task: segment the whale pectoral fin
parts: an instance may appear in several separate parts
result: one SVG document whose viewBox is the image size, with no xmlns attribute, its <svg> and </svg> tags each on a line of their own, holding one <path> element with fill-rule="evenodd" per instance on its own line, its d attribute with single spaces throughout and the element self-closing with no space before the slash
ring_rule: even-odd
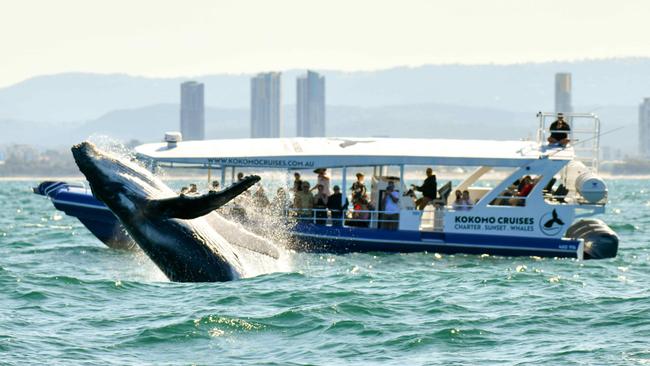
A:
<svg viewBox="0 0 650 366">
<path fill-rule="evenodd" d="M 222 206 L 245 191 L 261 179 L 259 176 L 248 176 L 242 180 L 219 192 L 212 191 L 206 194 L 198 196 L 192 196 L 182 195 L 172 198 L 149 201 L 145 209 L 146 214 L 184 219 L 194 219 L 205 215 Z"/>
</svg>

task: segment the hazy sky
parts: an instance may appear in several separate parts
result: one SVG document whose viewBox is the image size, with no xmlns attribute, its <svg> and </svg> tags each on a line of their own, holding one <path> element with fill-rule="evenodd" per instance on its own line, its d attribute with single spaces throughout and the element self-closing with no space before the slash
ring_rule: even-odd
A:
<svg viewBox="0 0 650 366">
<path fill-rule="evenodd" d="M 599 0 L 516 0 L 378 1 L 328 0 L 324 1 L 292 0 L 229 1 L 209 0 L 168 1 L 164 0 L 41 0 L 0 0 L 0 87 L 37 75 L 71 71 L 114 72 L 153 76 L 190 76 L 211 73 L 235 73 L 294 68 L 362 70 L 434 63 L 502 63 L 630 56 L 650 56 L 650 0 L 603 1 Z"/>
</svg>

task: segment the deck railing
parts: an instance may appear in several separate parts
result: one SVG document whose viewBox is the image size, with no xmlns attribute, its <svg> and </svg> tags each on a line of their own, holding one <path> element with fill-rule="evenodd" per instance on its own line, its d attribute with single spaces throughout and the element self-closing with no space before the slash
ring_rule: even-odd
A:
<svg viewBox="0 0 650 366">
<path fill-rule="evenodd" d="M 598 172 L 599 162 L 599 156 L 601 125 L 599 117 L 593 113 L 564 113 L 565 119 L 571 128 L 571 131 L 556 131 L 563 133 L 568 133 L 575 155 L 576 160 L 581 161 L 594 172 Z M 539 125 L 537 133 L 537 142 L 541 144 L 546 144 L 548 136 L 553 132 L 548 129 L 550 125 L 557 117 L 557 113 L 543 112 L 539 112 L 537 116 L 539 120 Z"/>
<path fill-rule="evenodd" d="M 324 208 L 300 209 L 302 208 L 286 208 L 288 218 L 301 222 L 312 223 L 331 226 L 377 227 L 381 228 L 383 223 L 393 223 L 397 226 L 400 219 L 386 219 L 385 215 L 390 213 L 386 211 L 366 210 L 341 210 L 341 218 L 333 216 L 331 210 Z M 360 217 L 357 215 L 368 216 L 366 217 Z"/>
</svg>

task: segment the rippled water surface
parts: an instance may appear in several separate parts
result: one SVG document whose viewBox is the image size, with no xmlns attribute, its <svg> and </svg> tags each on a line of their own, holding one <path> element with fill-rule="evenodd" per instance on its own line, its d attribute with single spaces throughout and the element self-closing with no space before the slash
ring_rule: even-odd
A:
<svg viewBox="0 0 650 366">
<path fill-rule="evenodd" d="M 168 282 L 144 254 L 110 249 L 99 242 L 75 219 L 55 210 L 47 199 L 31 194 L 30 187 L 38 182 L 0 182 L 0 364 L 114 364 L 118 365 L 165 364 L 434 364 L 514 364 L 577 365 L 650 364 L 650 184 L 641 180 L 609 181 L 611 204 L 603 219 L 620 234 L 622 242 L 617 259 L 594 261 L 435 254 L 358 254 L 340 255 L 292 254 L 289 272 L 274 273 L 227 283 L 181 284 Z"/>
</svg>

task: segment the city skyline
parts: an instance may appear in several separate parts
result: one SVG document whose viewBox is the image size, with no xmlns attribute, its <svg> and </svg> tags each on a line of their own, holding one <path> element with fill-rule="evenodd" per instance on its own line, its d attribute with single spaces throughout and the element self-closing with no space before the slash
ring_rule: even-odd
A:
<svg viewBox="0 0 650 366">
<path fill-rule="evenodd" d="M 639 156 L 646 158 L 650 158 L 650 97 L 646 97 L 643 101 L 639 106 Z"/>
<path fill-rule="evenodd" d="M 281 88 L 281 78 L 282 74 L 278 72 L 257 73 L 251 80 L 251 85 L 250 126 L 250 136 L 253 138 L 269 138 L 282 136 L 282 124 L 281 109 L 282 105 Z"/>
<path fill-rule="evenodd" d="M 555 112 L 557 113 L 561 112 L 565 113 L 569 113 L 573 112 L 572 101 L 572 78 L 571 73 L 556 73 L 555 78 Z"/>
<path fill-rule="evenodd" d="M 204 93 L 204 84 L 193 81 L 188 81 L 181 84 L 180 124 L 181 133 L 184 140 L 201 140 L 205 139 L 205 116 Z"/>
<path fill-rule="evenodd" d="M 640 60 L 629 59 L 569 64 L 531 64 L 519 66 L 461 66 L 406 68 L 371 73 L 319 72 L 327 79 L 328 131 L 331 136 L 373 136 L 417 137 L 415 131 L 446 121 L 457 125 L 465 138 L 528 138 L 532 129 L 518 128 L 528 125 L 534 111 L 554 111 L 554 77 L 557 72 L 571 72 L 574 108 L 578 112 L 596 111 L 603 119 L 603 131 L 618 130 L 604 135 L 603 146 L 612 146 L 613 157 L 619 147 L 624 155 L 638 155 L 638 131 L 639 101 L 648 96 L 648 77 L 645 70 L 650 66 L 650 59 Z M 146 79 L 117 75 L 70 74 L 39 79 L 0 91 L 0 123 L 9 127 L 2 139 L 5 143 L 30 143 L 41 146 L 71 143 L 95 134 L 103 134 L 128 141 L 132 139 L 150 141 L 159 139 L 162 131 L 179 131 L 179 85 L 189 79 Z M 250 76 L 231 77 L 215 75 L 193 80 L 205 83 L 206 139 L 250 137 Z M 304 69 L 281 74 L 286 82 L 282 86 L 282 137 L 293 137 L 296 132 L 296 78 L 305 73 Z M 497 120 L 510 126 L 508 135 L 495 135 L 474 122 L 481 120 L 488 124 Z M 621 140 L 632 142 L 621 147 L 615 142 Z M 390 129 L 396 122 L 407 128 Z M 450 138 L 460 137 L 457 133 L 444 136 Z"/>
<path fill-rule="evenodd" d="M 296 136 L 301 137 L 324 137 L 326 134 L 326 107 L 325 78 L 316 72 L 308 70 L 304 75 L 300 75 L 296 79 Z"/>
</svg>

